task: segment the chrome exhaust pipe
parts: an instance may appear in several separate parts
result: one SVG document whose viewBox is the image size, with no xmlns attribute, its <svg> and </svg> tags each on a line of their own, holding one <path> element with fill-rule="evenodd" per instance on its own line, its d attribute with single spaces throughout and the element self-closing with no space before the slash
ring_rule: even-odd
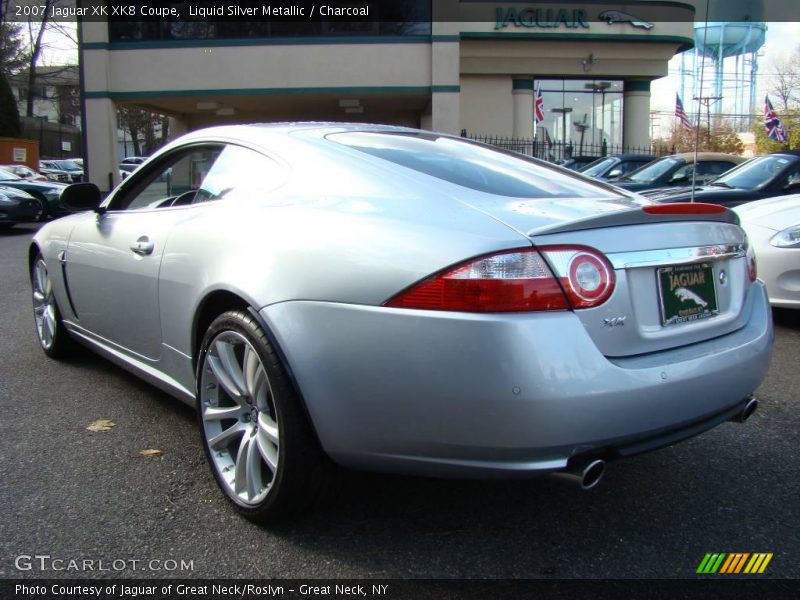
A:
<svg viewBox="0 0 800 600">
<path fill-rule="evenodd" d="M 753 397 L 750 397 L 744 408 L 738 414 L 731 418 L 732 421 L 739 423 L 743 423 L 752 416 L 757 409 L 759 404 L 757 400 Z"/>
<path fill-rule="evenodd" d="M 606 464 L 604 460 L 598 459 L 589 460 L 576 461 L 564 471 L 554 473 L 553 475 L 558 478 L 577 485 L 584 490 L 590 490 L 597 486 L 605 474 Z"/>
</svg>

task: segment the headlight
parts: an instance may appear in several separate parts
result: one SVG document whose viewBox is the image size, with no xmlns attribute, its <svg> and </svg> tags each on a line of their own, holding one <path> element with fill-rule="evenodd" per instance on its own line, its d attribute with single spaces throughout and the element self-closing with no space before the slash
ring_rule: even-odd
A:
<svg viewBox="0 0 800 600">
<path fill-rule="evenodd" d="M 770 244 L 777 247 L 784 248 L 795 248 L 800 247 L 800 225 L 795 225 L 779 232 L 770 239 Z"/>
</svg>

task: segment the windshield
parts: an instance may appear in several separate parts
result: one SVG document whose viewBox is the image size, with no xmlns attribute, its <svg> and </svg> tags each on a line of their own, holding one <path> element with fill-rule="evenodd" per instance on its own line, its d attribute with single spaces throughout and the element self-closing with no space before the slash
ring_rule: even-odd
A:
<svg viewBox="0 0 800 600">
<path fill-rule="evenodd" d="M 752 159 L 738 166 L 717 178 L 711 183 L 716 184 L 721 184 L 735 188 L 751 190 L 765 184 L 782 171 L 788 165 L 794 161 L 789 157 L 778 155 L 768 155 Z"/>
<path fill-rule="evenodd" d="M 664 158 L 652 162 L 632 172 L 623 179 L 626 181 L 634 181 L 640 183 L 652 183 L 664 176 L 685 162 L 681 159 L 669 158 Z"/>
<path fill-rule="evenodd" d="M 68 171 L 80 171 L 82 168 L 75 163 L 67 160 L 60 160 L 56 161 L 51 161 L 56 168 Z"/>
<path fill-rule="evenodd" d="M 20 180 L 21 178 L 9 171 L 5 169 L 0 168 L 0 181 L 7 181 Z"/>
<path fill-rule="evenodd" d="M 593 177 L 603 175 L 607 169 L 611 168 L 618 161 L 614 158 L 602 158 L 594 161 L 581 169 L 580 172 L 588 176 Z"/>
<path fill-rule="evenodd" d="M 329 139 L 365 153 L 429 176 L 467 188 L 485 193 L 518 198 L 572 198 L 585 197 L 604 198 L 616 197 L 600 184 L 546 165 L 515 153 L 498 150 L 491 147 L 447 136 L 418 133 L 351 132 L 328 135 Z"/>
</svg>

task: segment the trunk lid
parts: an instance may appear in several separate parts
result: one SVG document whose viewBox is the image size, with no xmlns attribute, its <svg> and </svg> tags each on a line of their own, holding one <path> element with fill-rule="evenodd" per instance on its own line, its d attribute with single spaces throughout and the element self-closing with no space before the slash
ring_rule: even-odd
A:
<svg viewBox="0 0 800 600">
<path fill-rule="evenodd" d="M 623 199 L 616 201 L 601 201 L 592 206 L 590 201 L 524 201 L 508 204 L 505 210 L 484 206 L 481 210 L 527 234 L 535 246 L 580 245 L 600 250 L 614 267 L 616 286 L 611 298 L 599 307 L 574 311 L 600 351 L 608 357 L 624 357 L 680 347 L 730 333 L 745 325 L 747 319 L 746 302 L 751 284 L 748 274 L 745 236 L 734 213 L 727 210 L 713 214 L 647 214 L 635 199 Z"/>
</svg>

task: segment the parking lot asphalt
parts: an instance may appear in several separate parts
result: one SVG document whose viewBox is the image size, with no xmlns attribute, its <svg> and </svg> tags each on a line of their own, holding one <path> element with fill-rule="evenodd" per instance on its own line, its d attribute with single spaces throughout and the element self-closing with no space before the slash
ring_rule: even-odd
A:
<svg viewBox="0 0 800 600">
<path fill-rule="evenodd" d="M 745 425 L 729 423 L 676 446 L 611 464 L 599 488 L 587 493 L 553 478 L 496 482 L 448 481 L 342 472 L 335 489 L 313 513 L 267 530 L 237 516 L 216 487 L 205 461 L 193 410 L 97 356 L 85 351 L 62 363 L 47 359 L 35 342 L 25 254 L 35 226 L 20 226 L 0 233 L 0 399 L 0 577 L 83 577 L 90 576 L 160 577 L 349 578 L 690 578 L 707 552 L 774 552 L 764 577 L 800 578 L 800 313 L 776 312 L 776 346 L 770 374 L 758 392 L 761 408 Z M 96 573 L 53 569 L 55 560 L 95 561 Z M 85 430 L 88 424 L 99 419 L 113 420 L 114 428 L 100 434 Z M 140 450 L 159 449 L 163 455 L 143 459 Z M 19 556 L 50 555 L 32 564 Z"/>
</svg>

